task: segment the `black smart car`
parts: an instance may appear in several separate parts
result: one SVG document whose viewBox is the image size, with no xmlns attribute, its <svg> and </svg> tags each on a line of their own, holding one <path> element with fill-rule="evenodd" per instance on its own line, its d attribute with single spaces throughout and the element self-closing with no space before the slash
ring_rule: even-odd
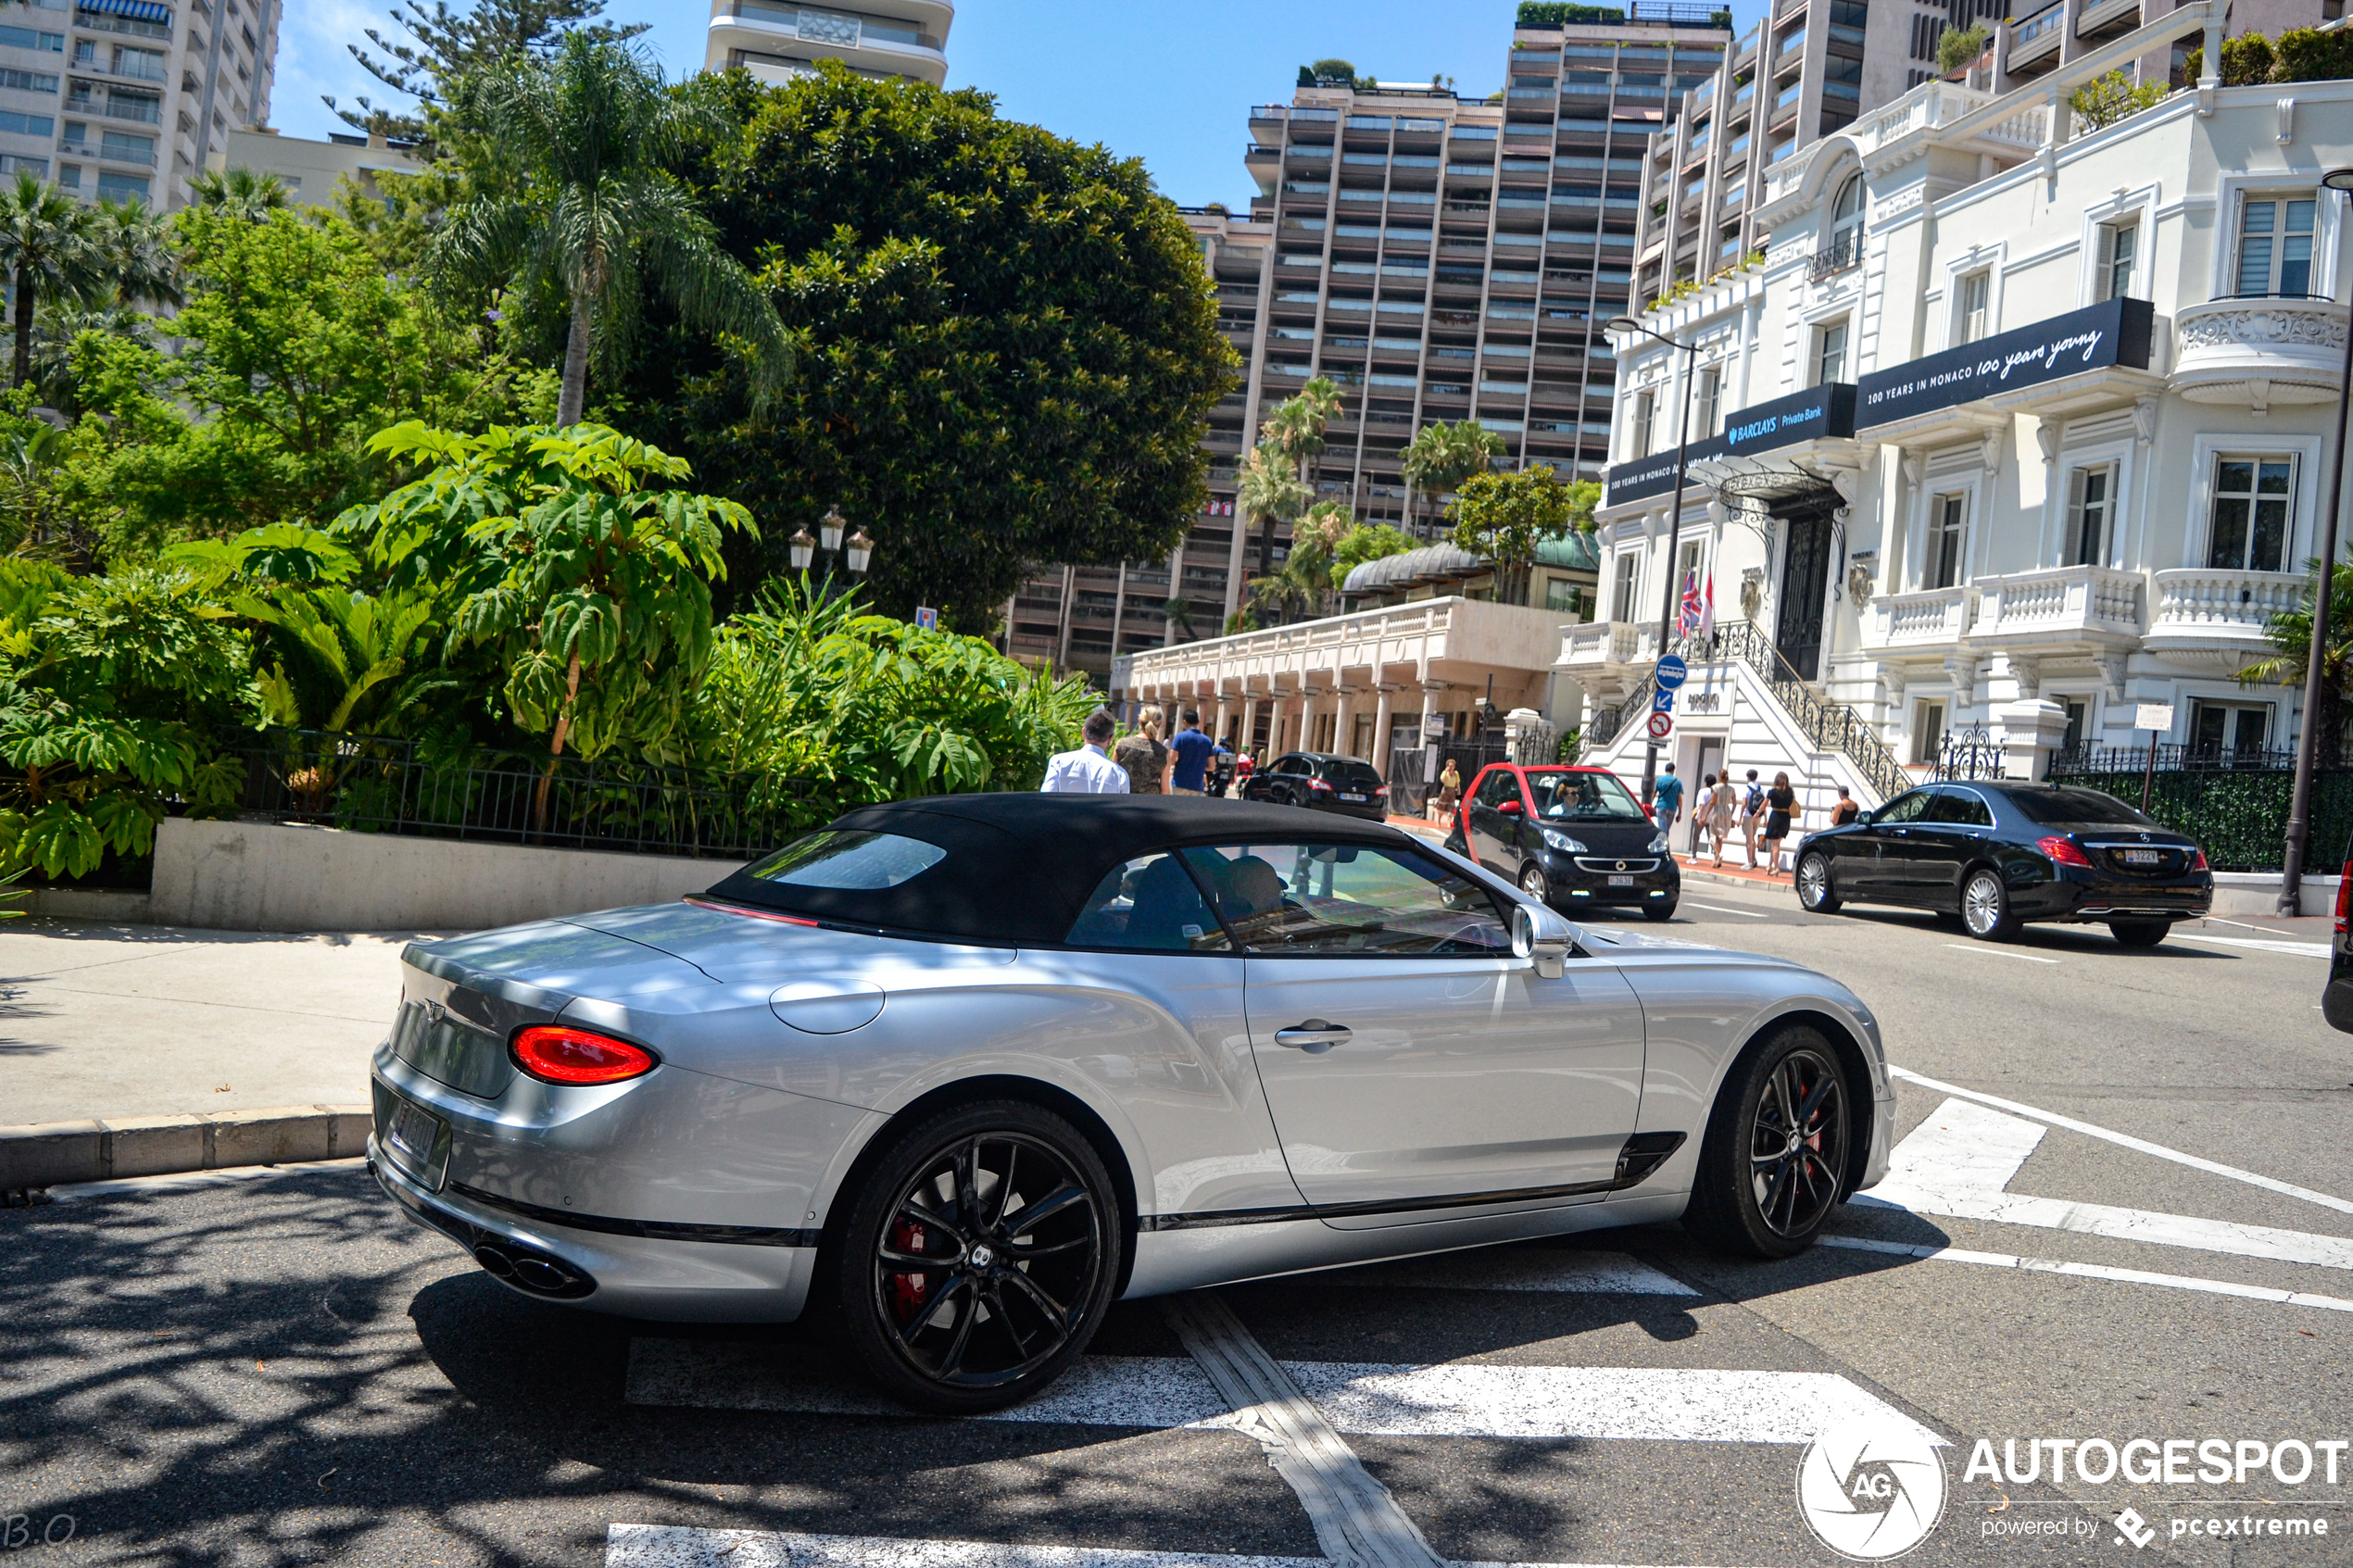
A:
<svg viewBox="0 0 2353 1568">
<path fill-rule="evenodd" d="M 1795 880 L 1801 904 L 1809 911 L 1832 912 L 1846 901 L 1911 905 L 1957 915 L 1972 937 L 2007 940 L 2026 922 L 2104 922 L 2125 947 L 2149 947 L 2162 940 L 2172 922 L 2204 916 L 2212 905 L 2212 874 L 2199 845 L 2105 792 L 2074 786 L 1983 781 L 1923 785 L 1846 825 L 1806 835 L 1798 847 Z"/>
<path fill-rule="evenodd" d="M 1243 799 L 1298 806 L 1383 822 L 1389 813 L 1390 789 L 1371 764 L 1358 758 L 1307 752 L 1291 752 L 1278 757 L 1271 766 L 1256 771 L 1243 788 Z"/>
<path fill-rule="evenodd" d="M 1680 897 L 1680 872 L 1664 834 L 1625 785 L 1607 769 L 1499 763 L 1481 770 L 1463 801 L 1445 846 L 1515 881 L 1526 892 L 1566 912 L 1599 905 L 1640 907 L 1648 918 L 1660 922 L 1671 918 Z"/>
</svg>

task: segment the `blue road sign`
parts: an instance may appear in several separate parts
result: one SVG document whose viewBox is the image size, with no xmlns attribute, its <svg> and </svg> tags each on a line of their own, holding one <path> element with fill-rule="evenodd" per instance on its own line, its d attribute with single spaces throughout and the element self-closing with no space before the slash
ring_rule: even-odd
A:
<svg viewBox="0 0 2353 1568">
<path fill-rule="evenodd" d="M 1658 659 L 1655 671 L 1655 682 L 1659 687 L 1671 692 L 1686 683 L 1688 672 L 1687 664 L 1680 656 L 1669 654 Z"/>
<path fill-rule="evenodd" d="M 1675 706 L 1675 692 L 1671 689 L 1660 689 L 1654 693 L 1654 712 L 1672 712 Z"/>
<path fill-rule="evenodd" d="M 935 632 L 937 628 L 937 610 L 935 607 L 919 606 L 916 610 L 915 623 L 919 629 Z"/>
</svg>

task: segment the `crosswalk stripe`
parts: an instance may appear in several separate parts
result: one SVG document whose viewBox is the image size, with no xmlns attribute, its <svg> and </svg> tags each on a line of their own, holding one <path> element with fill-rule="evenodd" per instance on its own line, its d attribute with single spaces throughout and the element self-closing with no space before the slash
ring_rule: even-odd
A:
<svg viewBox="0 0 2353 1568">
<path fill-rule="evenodd" d="M 1888 1254 L 1922 1260 L 1965 1263 L 2166 1287 L 2332 1311 L 2353 1311 L 2353 1300 L 2307 1292 L 2297 1292 L 2203 1278 L 1932 1245 L 1917 1246 L 1853 1236 L 1827 1236 L 1818 1238 L 1823 1247 Z"/>
<path fill-rule="evenodd" d="M 1327 1558 L 1178 1552 L 886 1537 L 858 1537 L 620 1523 L 609 1526 L 606 1568 L 1332 1568 Z M 1518 1564 L 1509 1568 L 1610 1568 L 1602 1564 Z M 1449 1562 L 1447 1568 L 1508 1568 L 1503 1563 Z"/>
<path fill-rule="evenodd" d="M 1824 1373 L 1466 1363 L 1428 1366 L 1291 1361 L 1282 1367 L 1340 1432 L 1370 1435 L 1737 1442 L 1802 1445 L 1833 1424 L 1886 1423 L 1915 1433 L 1926 1430 L 1840 1374 Z M 730 1342 L 642 1338 L 633 1342 L 625 1391 L 629 1403 L 817 1414 L 906 1417 L 908 1411 L 861 1387 L 831 1380 L 813 1361 L 798 1367 Z M 972 1419 L 1158 1429 L 1234 1427 L 1236 1420 L 1205 1374 L 1189 1358 L 1084 1357 L 1056 1384 L 1022 1406 Z"/>
<path fill-rule="evenodd" d="M 2329 944 L 2247 938 L 2233 938 L 2200 933 L 2196 934 L 2176 930 L 2172 935 L 2176 939 L 2284 954 L 2326 959 L 2332 957 L 2332 949 Z"/>
<path fill-rule="evenodd" d="M 1542 1293 L 1619 1294 L 1694 1297 L 1701 1293 L 1663 1272 L 1622 1253 L 1604 1251 L 1567 1251 L 1523 1248 L 1492 1248 L 1441 1254 L 1400 1262 L 1329 1272 L 1313 1276 L 1318 1286 L 1390 1288 L 1400 1286 Z"/>
</svg>

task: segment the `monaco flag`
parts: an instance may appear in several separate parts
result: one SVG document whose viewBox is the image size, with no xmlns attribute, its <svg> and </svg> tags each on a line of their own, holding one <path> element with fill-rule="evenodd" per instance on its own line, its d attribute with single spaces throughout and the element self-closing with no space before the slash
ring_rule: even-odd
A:
<svg viewBox="0 0 2353 1568">
<path fill-rule="evenodd" d="M 1715 633 L 1716 621 L 1714 604 L 1712 569 L 1707 577 L 1701 607 L 1697 635 L 1703 642 L 1711 640 Z"/>
</svg>

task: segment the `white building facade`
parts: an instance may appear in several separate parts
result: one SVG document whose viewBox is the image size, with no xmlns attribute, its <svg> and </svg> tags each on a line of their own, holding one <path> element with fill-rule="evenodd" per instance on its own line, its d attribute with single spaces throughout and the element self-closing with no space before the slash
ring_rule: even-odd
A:
<svg viewBox="0 0 2353 1568">
<path fill-rule="evenodd" d="M 2301 605 L 2338 458 L 2333 445 L 2347 327 L 2345 202 L 2320 176 L 2353 164 L 2353 81 L 2187 89 L 2103 130 L 2070 127 L 2066 94 L 2083 81 L 2221 19 L 2220 0 L 2173 12 L 2004 97 L 1933 81 L 1775 167 L 1758 207 L 1769 257 L 1642 320 L 1693 354 L 1623 331 L 1613 468 L 1600 521 L 1602 618 L 1567 631 L 1558 669 L 1582 685 L 1588 753 L 1631 777 L 1643 771 L 1662 596 L 1689 580 L 1714 590 L 1718 658 L 1689 647 L 1696 666 L 1660 757 L 1689 777 L 1725 767 L 1790 771 L 1818 810 L 1840 784 L 1871 806 L 1933 768 L 1950 737 L 1984 744 L 2011 777 L 2040 777 L 2060 750 L 2144 745 L 2143 704 L 2172 709 L 2163 742 L 2225 753 L 2291 746 L 2301 719 L 2296 688 L 2235 678 L 2262 656 L 2271 615 Z M 1670 528 L 1677 436 L 1688 387 L 1692 443 L 1678 527 Z"/>
</svg>

